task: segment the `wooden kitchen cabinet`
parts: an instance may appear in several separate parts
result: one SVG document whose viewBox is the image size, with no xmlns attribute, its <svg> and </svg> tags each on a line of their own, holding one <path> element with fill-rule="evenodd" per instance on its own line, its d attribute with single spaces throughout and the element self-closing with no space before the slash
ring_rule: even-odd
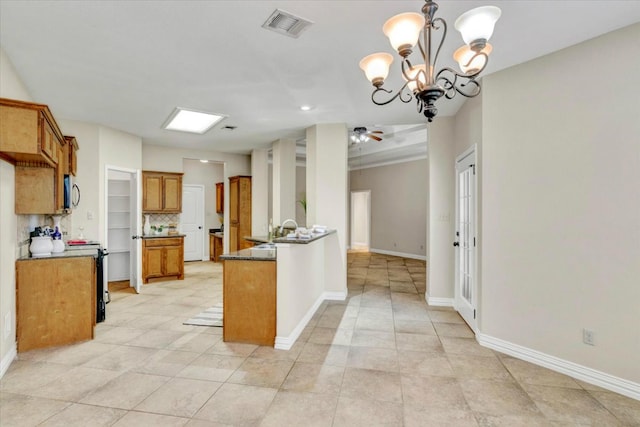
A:
<svg viewBox="0 0 640 427">
<path fill-rule="evenodd" d="M 75 152 L 78 148 L 76 138 L 63 136 L 54 118 L 46 105 L 0 98 L 0 157 L 16 165 L 15 199 L 15 214 L 59 214 L 64 212 L 64 175 L 76 170 Z"/>
<path fill-rule="evenodd" d="M 219 262 L 219 257 L 223 252 L 223 238 L 221 235 L 217 235 L 210 233 L 209 236 L 209 246 L 210 260 L 215 262 Z"/>
<path fill-rule="evenodd" d="M 220 183 L 216 183 L 216 213 L 221 214 L 225 213 L 224 212 L 224 183 L 222 182 L 218 182 Z"/>
<path fill-rule="evenodd" d="M 177 237 L 147 238 L 143 239 L 143 282 L 148 284 L 150 279 L 164 279 L 175 278 L 181 280 L 184 278 L 184 236 Z"/>
<path fill-rule="evenodd" d="M 72 136 L 64 136 L 65 142 L 66 142 L 63 147 L 63 157 L 65 160 L 66 165 L 65 169 L 67 174 L 75 176 L 77 172 L 77 151 L 79 148 L 76 138 Z"/>
<path fill-rule="evenodd" d="M 251 225 L 251 176 L 235 176 L 229 178 L 229 219 L 230 223 L 227 229 L 230 234 L 230 244 L 229 251 L 233 252 L 253 246 L 253 243 L 245 240 L 244 236 L 250 236 L 252 232 Z"/>
<path fill-rule="evenodd" d="M 176 173 L 149 171 L 143 171 L 143 212 L 148 213 L 180 213 L 182 210 L 182 173 Z"/>
<path fill-rule="evenodd" d="M 34 349 L 65 345 L 93 338 L 96 319 L 96 273 L 95 258 L 88 256 L 83 257 L 73 257 L 20 260 L 16 261 L 16 333 L 18 353 Z"/>
<path fill-rule="evenodd" d="M 58 148 L 63 142 L 63 136 L 49 109 L 46 105 L 8 99 L 0 97 L 0 157 L 13 163 L 34 166 L 42 166 L 55 167 L 58 162 Z"/>
<path fill-rule="evenodd" d="M 224 321 L 223 338 L 224 342 L 235 342 L 248 343 L 273 347 L 275 343 L 276 329 L 276 261 L 229 260 L 225 260 L 223 276 L 223 317 Z"/>
</svg>

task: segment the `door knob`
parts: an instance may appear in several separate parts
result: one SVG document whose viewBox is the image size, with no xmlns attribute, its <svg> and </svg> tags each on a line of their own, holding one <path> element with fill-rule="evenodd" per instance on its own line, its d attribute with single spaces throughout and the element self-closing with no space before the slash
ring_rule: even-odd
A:
<svg viewBox="0 0 640 427">
<path fill-rule="evenodd" d="M 202 226 L 198 226 L 198 229 L 202 229 Z"/>
<path fill-rule="evenodd" d="M 453 242 L 453 246 L 455 247 L 459 246 L 459 242 Z"/>
</svg>

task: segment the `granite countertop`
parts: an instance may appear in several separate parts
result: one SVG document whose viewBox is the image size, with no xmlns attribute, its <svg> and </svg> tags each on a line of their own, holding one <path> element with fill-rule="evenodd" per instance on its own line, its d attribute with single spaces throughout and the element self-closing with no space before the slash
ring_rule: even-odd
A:
<svg viewBox="0 0 640 427">
<path fill-rule="evenodd" d="M 263 261 L 276 261 L 276 249 L 258 249 L 248 248 L 235 252 L 221 255 L 218 259 L 225 260 L 240 260 Z"/>
<path fill-rule="evenodd" d="M 336 230 L 328 230 L 326 233 L 312 234 L 310 238 L 293 238 L 283 237 L 275 238 L 270 241 L 267 236 L 247 236 L 243 239 L 253 242 L 258 243 L 270 243 L 268 242 L 277 243 L 300 244 L 307 244 L 325 237 L 336 232 Z"/>
<path fill-rule="evenodd" d="M 215 237 L 223 238 L 224 234 L 223 232 L 210 232 L 209 234 Z"/>
<path fill-rule="evenodd" d="M 146 235 L 142 237 L 142 239 L 146 239 L 163 238 L 168 238 L 183 237 L 186 235 L 184 234 L 175 234 L 173 235 L 164 234 L 160 235 Z"/>
<path fill-rule="evenodd" d="M 33 257 L 29 255 L 18 258 L 18 260 L 28 260 L 47 259 L 60 258 L 83 257 L 97 257 L 97 248 L 91 249 L 80 249 L 66 250 L 63 252 L 55 253 L 51 253 L 51 255 Z"/>
</svg>

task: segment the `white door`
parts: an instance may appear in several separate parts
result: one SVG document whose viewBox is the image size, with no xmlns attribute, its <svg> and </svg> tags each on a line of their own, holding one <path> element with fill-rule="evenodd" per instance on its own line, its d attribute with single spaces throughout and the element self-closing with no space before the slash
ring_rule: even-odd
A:
<svg viewBox="0 0 640 427">
<path fill-rule="evenodd" d="M 181 224 L 182 233 L 185 234 L 184 243 L 184 257 L 185 261 L 204 260 L 203 254 L 204 230 L 204 186 L 200 185 L 183 185 Z"/>
<path fill-rule="evenodd" d="M 131 173 L 130 188 L 130 196 L 131 226 L 132 236 L 130 248 L 130 287 L 133 287 L 139 294 L 142 284 L 142 231 L 142 200 L 140 196 L 141 192 L 141 171 L 138 170 Z"/>
<path fill-rule="evenodd" d="M 365 191 L 355 191 L 351 192 L 351 249 L 364 249 L 368 250 L 370 247 L 370 190 Z"/>
<path fill-rule="evenodd" d="M 455 308 L 474 331 L 477 327 L 477 304 L 476 253 L 476 165 L 475 146 L 456 159 L 456 234 L 454 243 L 456 264 Z"/>
</svg>

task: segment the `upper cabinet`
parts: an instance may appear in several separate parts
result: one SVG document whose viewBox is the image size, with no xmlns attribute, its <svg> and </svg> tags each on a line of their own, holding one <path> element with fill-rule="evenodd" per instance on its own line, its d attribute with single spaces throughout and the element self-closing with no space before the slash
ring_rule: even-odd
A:
<svg viewBox="0 0 640 427">
<path fill-rule="evenodd" d="M 0 98 L 0 154 L 4 159 L 13 163 L 38 166 L 43 164 L 54 168 L 58 163 L 58 148 L 63 145 L 64 138 L 57 125 L 50 111 L 46 105 L 30 103 L 21 101 Z"/>
<path fill-rule="evenodd" d="M 244 239 L 244 237 L 251 236 L 252 232 L 251 187 L 251 176 L 235 176 L 229 178 L 229 227 L 224 230 L 229 233 L 229 251 L 233 252 L 254 246 L 252 243 Z"/>
<path fill-rule="evenodd" d="M 143 212 L 148 213 L 180 213 L 182 210 L 182 173 L 176 173 L 149 171 L 143 171 Z"/>
<path fill-rule="evenodd" d="M 64 212 L 64 175 L 76 173 L 76 154 L 78 144 L 75 138 L 63 136 L 47 105 L 0 98 L 0 158 L 15 164 L 15 214 L 58 214 Z"/>
<path fill-rule="evenodd" d="M 225 213 L 224 212 L 224 183 L 222 182 L 218 182 L 220 183 L 216 183 L 216 213 L 221 214 Z"/>
</svg>

